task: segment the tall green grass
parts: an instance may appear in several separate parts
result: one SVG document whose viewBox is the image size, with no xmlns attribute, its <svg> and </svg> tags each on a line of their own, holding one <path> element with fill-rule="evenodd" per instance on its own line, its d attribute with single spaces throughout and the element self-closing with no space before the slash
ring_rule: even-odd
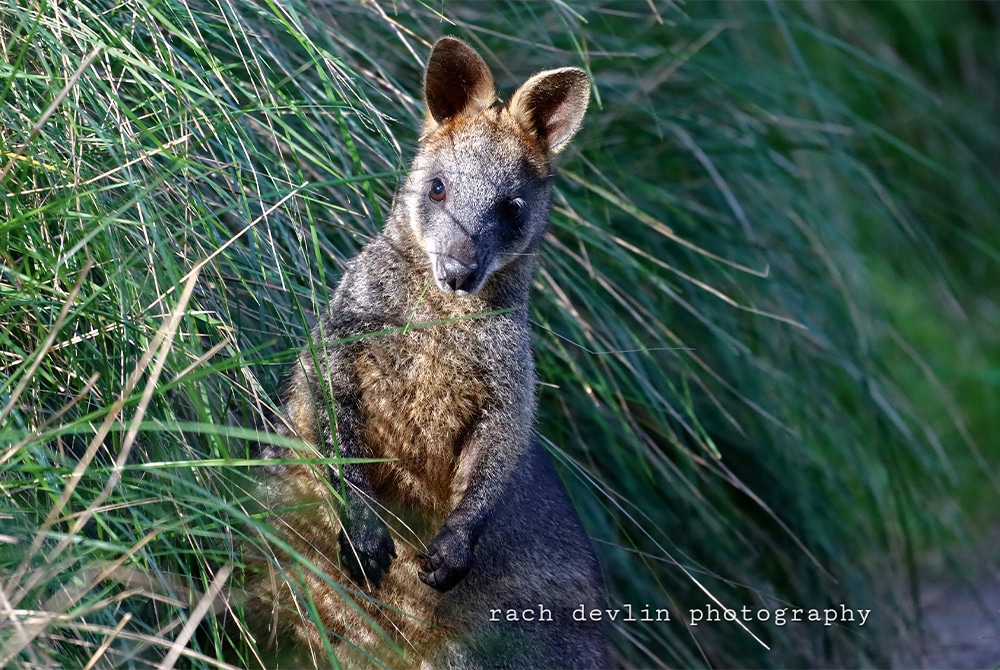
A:
<svg viewBox="0 0 1000 670">
<path fill-rule="evenodd" d="M 420 71 L 430 43 L 442 33 L 460 35 L 483 52 L 505 94 L 536 69 L 573 64 L 589 69 L 596 85 L 585 128 L 564 160 L 533 309 L 542 411 L 538 421 L 597 546 L 610 590 L 609 603 L 670 608 L 671 623 L 617 624 L 613 642 L 624 667 L 878 665 L 891 661 L 893 635 L 915 632 L 920 553 L 960 536 L 974 510 L 982 521 L 998 489 L 991 426 L 996 411 L 998 208 L 996 103 L 997 55 L 987 49 L 996 11 L 969 4 L 600 3 L 241 2 L 156 0 L 120 4 L 80 1 L 0 6 L 0 552 L 0 665 L 16 667 L 254 666 L 255 648 L 222 624 L 243 614 L 214 596 L 241 562 L 239 548 L 268 535 L 244 488 L 252 444 L 278 402 L 282 380 L 347 261 L 380 227 L 418 135 Z M 759 608 L 840 606 L 873 610 L 867 625 L 687 624 L 688 611 L 706 605 Z M 969 38 L 956 43 L 936 28 L 944 20 Z"/>
</svg>

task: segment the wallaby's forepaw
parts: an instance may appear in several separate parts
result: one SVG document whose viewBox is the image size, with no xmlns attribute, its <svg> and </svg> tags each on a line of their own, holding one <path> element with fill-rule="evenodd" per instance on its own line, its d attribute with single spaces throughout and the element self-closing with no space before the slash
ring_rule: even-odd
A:
<svg viewBox="0 0 1000 670">
<path fill-rule="evenodd" d="M 423 561 L 418 575 L 423 582 L 441 592 L 448 591 L 460 582 L 470 570 L 472 562 L 472 549 L 468 535 L 453 530 L 447 526 L 444 526 L 422 555 Z"/>
<path fill-rule="evenodd" d="M 396 555 L 394 543 L 384 522 L 370 509 L 364 507 L 353 512 L 348 522 L 339 534 L 340 560 L 352 579 L 360 584 L 368 582 L 375 587 L 379 586 L 383 577 L 389 570 L 391 561 Z"/>
</svg>

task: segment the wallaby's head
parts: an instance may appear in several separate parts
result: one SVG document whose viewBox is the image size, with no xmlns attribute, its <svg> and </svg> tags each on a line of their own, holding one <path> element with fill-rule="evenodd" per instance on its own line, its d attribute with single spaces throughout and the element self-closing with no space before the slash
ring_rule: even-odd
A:
<svg viewBox="0 0 1000 670">
<path fill-rule="evenodd" d="M 407 215 L 418 242 L 427 254 L 439 289 L 460 295 L 474 294 L 485 286 L 494 272 L 535 252 L 547 222 L 551 185 L 551 160 L 564 148 L 579 129 L 589 101 L 589 78 L 582 69 L 569 67 L 539 72 L 526 81 L 505 104 L 498 100 L 490 68 L 472 48 L 456 38 L 444 37 L 434 45 L 426 68 L 424 84 L 426 119 L 423 136 L 406 188 Z"/>
</svg>

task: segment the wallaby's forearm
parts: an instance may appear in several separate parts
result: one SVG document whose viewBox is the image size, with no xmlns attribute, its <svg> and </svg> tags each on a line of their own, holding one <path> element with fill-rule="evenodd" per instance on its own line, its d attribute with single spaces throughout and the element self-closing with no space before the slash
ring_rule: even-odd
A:
<svg viewBox="0 0 1000 670">
<path fill-rule="evenodd" d="M 459 457 L 473 458 L 464 494 L 424 553 L 425 559 L 420 572 L 421 580 L 440 591 L 447 591 L 457 584 L 471 569 L 475 545 L 499 505 L 503 504 L 502 495 L 530 444 L 530 423 L 511 423 L 510 409 L 485 417 L 477 425 L 464 448 L 468 452 Z"/>
<path fill-rule="evenodd" d="M 355 373 L 355 363 L 363 348 L 364 337 L 391 326 L 386 319 L 343 314 L 339 319 L 326 321 L 321 328 L 322 338 L 315 350 L 304 354 L 312 359 L 308 369 L 319 370 L 319 374 L 312 374 L 310 381 L 314 402 L 321 403 L 315 408 L 317 427 L 329 458 L 364 459 L 374 456 L 363 438 L 363 417 L 360 385 Z M 342 501 L 341 508 L 340 556 L 343 566 L 354 580 L 360 583 L 368 581 L 377 587 L 395 555 L 394 543 L 380 514 L 380 510 L 366 464 L 348 461 L 331 467 L 331 480 Z"/>
<path fill-rule="evenodd" d="M 456 467 L 457 478 L 465 478 L 462 495 L 435 538 L 427 548 L 420 576 L 425 583 L 441 591 L 447 591 L 459 582 L 471 568 L 475 545 L 498 505 L 502 505 L 505 491 L 531 444 L 535 406 L 535 380 L 526 325 L 515 320 L 498 317 L 489 325 L 483 324 L 485 339 L 494 345 L 487 349 L 484 362 L 486 369 L 485 378 L 489 380 L 487 397 L 477 422 L 463 445 Z"/>
</svg>

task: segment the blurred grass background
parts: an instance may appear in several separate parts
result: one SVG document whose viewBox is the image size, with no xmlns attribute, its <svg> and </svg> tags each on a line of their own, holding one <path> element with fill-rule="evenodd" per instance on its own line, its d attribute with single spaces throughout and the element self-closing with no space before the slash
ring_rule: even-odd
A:
<svg viewBox="0 0 1000 670">
<path fill-rule="evenodd" d="M 381 226 L 418 136 L 420 73 L 431 42 L 444 32 L 465 38 L 483 53 L 505 95 L 537 69 L 579 64 L 594 76 L 594 96 L 584 129 L 561 162 L 550 235 L 533 302 L 542 409 L 538 422 L 601 554 L 613 608 L 625 602 L 671 609 L 671 624 L 618 624 L 613 641 L 623 667 L 831 667 L 919 663 L 921 562 L 942 551 L 953 557 L 997 522 L 997 388 L 1000 383 L 1000 125 L 1000 9 L 979 2 L 438 2 L 76 0 L 0 6 L 0 523 L 0 667 L 255 667 L 252 643 L 225 650 L 226 630 L 198 604 L 241 559 L 233 547 L 265 531 L 235 481 L 248 471 L 249 440 L 277 402 L 283 377 L 347 261 Z M 737 608 L 846 607 L 873 610 L 866 626 L 687 624 L 688 611 L 711 602 Z"/>
</svg>

